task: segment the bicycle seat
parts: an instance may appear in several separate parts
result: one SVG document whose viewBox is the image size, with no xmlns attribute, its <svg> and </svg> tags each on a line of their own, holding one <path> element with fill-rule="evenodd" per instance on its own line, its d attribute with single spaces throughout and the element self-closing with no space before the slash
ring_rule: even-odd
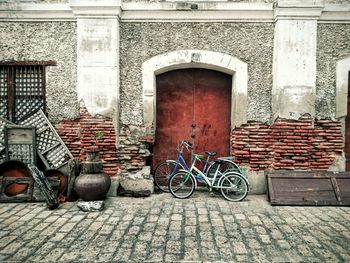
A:
<svg viewBox="0 0 350 263">
<path fill-rule="evenodd" d="M 199 154 L 193 154 L 193 157 L 196 158 L 200 159 L 200 160 L 204 159 L 204 156 Z"/>
<path fill-rule="evenodd" d="M 206 151 L 205 153 L 209 155 L 210 156 L 214 156 L 218 153 L 216 152 L 214 152 Z"/>
</svg>

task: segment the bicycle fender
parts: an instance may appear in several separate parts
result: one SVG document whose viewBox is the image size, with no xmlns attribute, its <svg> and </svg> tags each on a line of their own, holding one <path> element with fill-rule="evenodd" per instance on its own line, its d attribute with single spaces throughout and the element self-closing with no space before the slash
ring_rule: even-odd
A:
<svg viewBox="0 0 350 263">
<path fill-rule="evenodd" d="M 185 169 L 180 169 L 179 172 L 191 173 L 190 174 L 190 175 L 193 179 L 195 183 L 195 189 L 197 189 L 197 179 L 193 176 L 194 175 L 187 170 Z"/>
<path fill-rule="evenodd" d="M 166 163 L 176 163 L 176 160 L 173 160 L 169 159 L 164 161 Z M 184 166 L 179 162 L 178 161 L 177 166 L 178 166 L 182 169 L 184 169 Z"/>
<path fill-rule="evenodd" d="M 246 182 L 248 185 L 250 189 L 250 184 L 248 180 L 241 174 L 237 172 L 228 172 L 224 174 L 223 175 L 219 180 L 218 185 L 220 185 L 222 180 L 224 179 L 226 175 L 233 174 L 240 176 L 245 182 L 246 180 Z"/>
</svg>

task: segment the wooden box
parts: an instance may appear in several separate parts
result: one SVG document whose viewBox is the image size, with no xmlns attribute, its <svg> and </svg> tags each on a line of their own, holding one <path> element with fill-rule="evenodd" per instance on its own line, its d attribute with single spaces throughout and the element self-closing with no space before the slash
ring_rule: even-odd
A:
<svg viewBox="0 0 350 263">
<path fill-rule="evenodd" d="M 323 172 L 301 171 L 266 171 L 265 173 L 267 177 L 269 197 L 271 204 L 276 205 L 350 205 L 350 173 L 346 172 Z"/>
</svg>

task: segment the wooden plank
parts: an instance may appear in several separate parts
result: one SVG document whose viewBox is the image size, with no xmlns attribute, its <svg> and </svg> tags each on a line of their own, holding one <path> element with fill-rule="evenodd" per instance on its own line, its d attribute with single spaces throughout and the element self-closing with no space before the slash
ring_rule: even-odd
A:
<svg viewBox="0 0 350 263">
<path fill-rule="evenodd" d="M 332 185 L 334 190 L 334 192 L 338 201 L 341 202 L 341 197 L 339 187 L 338 185 L 335 177 L 332 177 L 331 180 Z"/>
<path fill-rule="evenodd" d="M 339 188 L 340 195 L 342 200 L 341 201 L 342 204 L 349 204 L 350 202 L 350 181 L 349 179 L 341 178 L 336 178 L 337 184 Z"/>
<path fill-rule="evenodd" d="M 36 65 L 51 66 L 56 66 L 57 64 L 57 62 L 52 60 L 47 60 L 49 61 L 0 61 L 0 66 L 32 66 Z"/>
<path fill-rule="evenodd" d="M 5 129 L 7 136 L 7 142 L 10 144 L 33 144 L 34 136 L 35 132 L 34 128 L 26 127 L 14 126 L 16 127 L 10 127 L 6 126 Z"/>
<path fill-rule="evenodd" d="M 271 204 L 278 205 L 350 205 L 350 173 L 344 172 L 321 172 L 299 171 L 267 171 L 266 173 L 268 185 L 269 196 Z"/>
</svg>

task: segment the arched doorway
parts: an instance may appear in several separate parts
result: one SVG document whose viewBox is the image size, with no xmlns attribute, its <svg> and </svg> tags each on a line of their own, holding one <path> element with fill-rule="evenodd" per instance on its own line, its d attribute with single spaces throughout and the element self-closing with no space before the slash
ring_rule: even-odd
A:
<svg viewBox="0 0 350 263">
<path fill-rule="evenodd" d="M 188 68 L 169 71 L 156 76 L 156 122 L 155 143 L 153 151 L 153 166 L 166 159 L 174 159 L 176 156 L 176 150 L 178 142 L 184 139 L 193 142 L 195 153 L 203 153 L 206 151 L 217 151 L 220 156 L 228 156 L 230 152 L 231 112 L 231 99 L 232 75 L 213 70 L 196 68 Z"/>
<path fill-rule="evenodd" d="M 229 109 L 230 119 L 229 118 L 230 131 L 236 127 L 238 127 L 247 122 L 247 97 L 248 75 L 248 67 L 246 63 L 235 57 L 224 53 L 202 50 L 179 50 L 154 56 L 142 64 L 142 77 L 143 99 L 143 124 L 147 131 L 151 131 L 155 138 L 157 137 L 156 133 L 157 119 L 158 117 L 156 113 L 158 100 L 156 95 L 157 89 L 157 77 L 164 73 L 184 69 L 203 69 L 211 72 L 222 73 L 230 78 L 230 95 L 228 96 L 230 100 L 230 106 L 224 109 Z M 151 149 L 154 156 L 153 164 L 158 161 L 157 152 L 160 147 Z M 216 150 L 211 146 L 203 143 L 201 148 L 197 150 L 205 149 Z M 171 149 L 176 151 L 176 147 L 167 145 L 161 147 L 169 151 Z M 219 155 L 225 155 L 229 153 L 230 143 L 226 144 L 228 148 L 227 152 L 223 151 Z M 203 132 L 204 134 L 208 126 L 206 126 Z M 169 153 L 173 159 L 174 155 Z M 230 135 L 229 134 L 227 137 L 229 141 Z M 187 138 L 178 138 L 182 140 Z"/>
</svg>

